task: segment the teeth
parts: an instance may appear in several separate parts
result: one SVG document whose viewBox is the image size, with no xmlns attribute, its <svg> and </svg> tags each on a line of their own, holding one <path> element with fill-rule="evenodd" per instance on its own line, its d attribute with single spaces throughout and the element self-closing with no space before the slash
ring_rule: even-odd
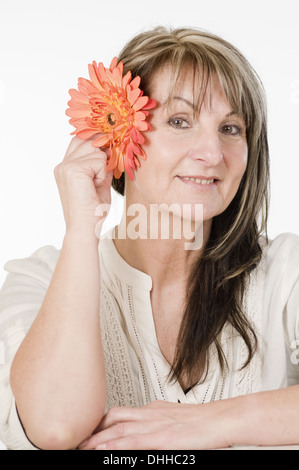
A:
<svg viewBox="0 0 299 470">
<path fill-rule="evenodd" d="M 214 182 L 214 179 L 202 179 L 189 177 L 185 177 L 182 179 L 189 180 L 190 180 L 200 184 L 210 184 Z"/>
</svg>

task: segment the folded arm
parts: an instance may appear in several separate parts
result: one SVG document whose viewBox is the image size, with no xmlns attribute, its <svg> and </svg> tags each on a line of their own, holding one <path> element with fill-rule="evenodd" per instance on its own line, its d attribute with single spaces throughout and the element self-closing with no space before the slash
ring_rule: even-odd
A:
<svg viewBox="0 0 299 470">
<path fill-rule="evenodd" d="M 284 389 L 259 393 L 198 405 L 173 403 L 157 401 L 138 409 L 122 408 L 112 408 L 103 419 L 96 433 L 80 445 L 82 449 L 101 449 L 112 450 L 135 449 L 162 450 L 212 449 L 227 448 L 236 445 L 261 446 L 273 446 L 299 444 L 299 385 Z"/>
</svg>

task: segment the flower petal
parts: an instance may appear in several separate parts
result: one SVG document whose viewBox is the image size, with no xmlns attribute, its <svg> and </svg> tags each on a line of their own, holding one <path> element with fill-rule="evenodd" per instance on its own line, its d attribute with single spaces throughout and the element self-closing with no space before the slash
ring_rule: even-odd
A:
<svg viewBox="0 0 299 470">
<path fill-rule="evenodd" d="M 142 108 L 147 110 L 150 109 L 154 109 L 152 108 L 156 107 L 157 103 L 155 100 L 151 99 L 149 99 L 147 103 L 147 104 Z"/>
<path fill-rule="evenodd" d="M 140 157 L 143 158 L 145 157 L 146 160 L 146 156 L 145 153 L 141 147 L 137 144 L 136 144 L 133 142 L 131 142 L 131 147 L 134 153 L 135 154 Z"/>
<path fill-rule="evenodd" d="M 66 110 L 66 114 L 71 117 L 79 119 L 83 117 L 83 116 L 87 117 L 89 116 L 91 111 L 90 107 L 86 109 L 86 110 L 81 107 L 79 108 L 72 106 L 74 107 L 71 107 Z"/>
<path fill-rule="evenodd" d="M 107 161 L 107 165 L 106 169 L 108 173 L 109 172 L 115 169 L 117 165 L 117 163 L 115 159 L 113 159 L 110 157 Z"/>
<path fill-rule="evenodd" d="M 145 141 L 145 139 L 144 137 L 139 131 L 136 127 L 134 127 L 130 130 L 129 134 L 132 140 L 133 141 L 139 144 L 143 145 Z"/>
<path fill-rule="evenodd" d="M 91 81 L 83 78 L 79 78 L 78 81 L 78 87 L 80 92 L 88 96 L 92 93 L 97 93 L 98 91 L 98 90 L 93 84 Z"/>
<path fill-rule="evenodd" d="M 136 168 L 140 168 L 141 166 L 140 160 L 136 157 L 134 159 L 135 166 Z"/>
<path fill-rule="evenodd" d="M 97 68 L 97 72 L 100 78 L 100 81 L 103 87 L 103 84 L 106 80 L 107 82 L 106 70 L 103 64 L 104 63 L 99 63 Z"/>
<path fill-rule="evenodd" d="M 138 88 L 140 84 L 141 80 L 140 76 L 137 76 L 131 81 L 130 86 L 133 88 Z"/>
<path fill-rule="evenodd" d="M 93 141 L 93 146 L 98 147 L 104 147 L 109 141 L 110 140 L 109 135 L 105 134 L 102 135 Z M 99 131 L 100 130 L 96 131 L 99 132 Z"/>
<path fill-rule="evenodd" d="M 96 89 L 100 91 L 103 91 L 103 86 L 101 80 L 101 75 L 98 67 L 95 61 L 93 61 L 92 65 L 89 65 L 89 74 L 92 82 Z"/>
<path fill-rule="evenodd" d="M 112 71 L 117 65 L 117 61 L 118 61 L 117 57 L 114 57 L 111 62 L 109 69 Z M 122 62 L 119 63 L 122 64 Z"/>
<path fill-rule="evenodd" d="M 142 111 L 138 111 L 136 112 L 135 113 L 135 121 L 144 121 L 146 118 L 146 114 L 144 113 L 147 113 Z"/>
<path fill-rule="evenodd" d="M 135 127 L 140 131 L 147 131 L 149 128 L 149 124 L 145 121 L 138 121 L 134 123 Z"/>
<path fill-rule="evenodd" d="M 133 174 L 131 164 L 130 166 L 129 161 L 128 159 L 126 160 L 125 169 L 128 175 L 130 180 L 132 181 L 134 180 L 134 176 Z M 133 169 L 135 169 L 135 165 L 134 164 Z"/>
<path fill-rule="evenodd" d="M 92 137 L 97 134 L 98 134 L 98 130 L 86 129 L 83 130 L 76 133 L 77 137 L 81 139 L 86 140 Z"/>
<path fill-rule="evenodd" d="M 127 89 L 127 96 L 130 103 L 134 108 L 135 110 L 135 106 L 133 106 L 138 99 L 140 95 L 141 92 L 140 89 L 137 88 L 137 89 L 130 90 L 128 86 Z"/>
<path fill-rule="evenodd" d="M 70 88 L 69 93 L 73 101 L 73 103 L 76 102 L 83 103 L 81 104 L 89 103 L 89 99 L 88 95 L 86 95 L 82 93 L 75 89 L 71 89 Z"/>
<path fill-rule="evenodd" d="M 146 96 L 141 96 L 136 102 L 133 107 L 136 112 L 144 107 L 146 107 L 147 102 L 148 104 L 149 98 Z"/>
<path fill-rule="evenodd" d="M 123 173 L 123 171 L 120 171 L 117 167 L 114 169 L 114 173 L 113 174 L 116 179 L 119 179 Z"/>
<path fill-rule="evenodd" d="M 131 79 L 131 75 L 132 77 L 130 70 L 123 78 L 123 88 L 126 89 L 126 88 L 129 83 Z"/>
</svg>

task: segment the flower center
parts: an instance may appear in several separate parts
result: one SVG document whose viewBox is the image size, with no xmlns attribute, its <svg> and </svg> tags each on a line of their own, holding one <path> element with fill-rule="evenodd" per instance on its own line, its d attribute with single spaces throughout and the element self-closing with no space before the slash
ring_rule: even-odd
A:
<svg viewBox="0 0 299 470">
<path fill-rule="evenodd" d="M 90 118 L 86 118 L 92 128 L 97 128 L 100 133 L 109 134 L 109 138 L 110 144 L 117 146 L 121 145 L 126 136 L 132 127 L 134 122 L 135 111 L 126 97 L 125 93 L 121 93 L 119 89 L 115 90 L 113 89 L 106 93 L 102 93 L 97 97 L 93 97 L 90 99 L 91 111 Z"/>
<path fill-rule="evenodd" d="M 98 128 L 103 133 L 109 133 L 115 141 L 121 140 L 126 133 L 128 128 L 131 126 L 134 119 L 134 111 L 125 96 L 123 96 L 115 92 L 111 93 L 101 94 L 100 99 L 95 98 L 91 99 L 91 125 Z M 117 132 L 115 135 L 115 130 L 117 127 Z"/>
<path fill-rule="evenodd" d="M 109 113 L 107 118 L 108 122 L 111 126 L 114 126 L 116 124 L 116 120 L 117 120 L 114 114 L 113 113 Z"/>
</svg>

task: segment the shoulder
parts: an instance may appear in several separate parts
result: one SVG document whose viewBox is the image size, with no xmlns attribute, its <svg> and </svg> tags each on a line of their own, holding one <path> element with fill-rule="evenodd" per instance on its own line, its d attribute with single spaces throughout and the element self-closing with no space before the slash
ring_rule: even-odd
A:
<svg viewBox="0 0 299 470">
<path fill-rule="evenodd" d="M 267 243 L 264 239 L 260 242 L 263 248 L 263 255 L 265 275 L 265 292 L 270 293 L 272 298 L 279 296 L 280 299 L 287 300 L 299 278 L 299 236 L 291 233 L 282 233 Z"/>
<path fill-rule="evenodd" d="M 284 255 L 288 255 L 292 252 L 293 253 L 299 253 L 299 236 L 295 234 L 291 233 L 283 233 L 268 241 L 268 243 L 264 242 L 264 245 L 268 251 L 269 255 L 273 255 L 274 253 Z"/>
<path fill-rule="evenodd" d="M 50 245 L 41 247 L 27 257 L 9 260 L 4 266 L 5 271 L 6 271 L 11 275 L 27 276 L 43 283 L 44 282 L 48 283 L 51 278 L 57 262 L 60 252 L 58 249 Z"/>
<path fill-rule="evenodd" d="M 267 244 L 264 239 L 261 244 L 263 248 L 264 255 L 266 260 L 266 264 L 268 268 L 268 270 L 272 268 L 281 268 L 294 270 L 299 273 L 299 236 L 295 234 L 291 233 L 283 233 L 271 240 Z"/>
</svg>

